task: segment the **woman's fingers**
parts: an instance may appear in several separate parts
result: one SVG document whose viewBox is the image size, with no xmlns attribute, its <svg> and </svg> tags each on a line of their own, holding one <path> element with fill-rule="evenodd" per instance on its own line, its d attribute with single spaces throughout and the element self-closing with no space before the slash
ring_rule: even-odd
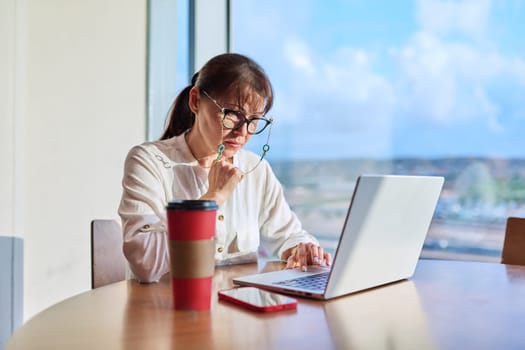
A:
<svg viewBox="0 0 525 350">
<path fill-rule="evenodd" d="M 299 268 L 304 271 L 306 271 L 306 266 L 311 265 L 328 266 L 332 265 L 332 257 L 329 253 L 325 252 L 323 248 L 319 246 L 312 243 L 300 243 L 293 248 L 291 253 L 286 262 L 286 268 L 288 269 Z"/>
<path fill-rule="evenodd" d="M 213 162 L 208 177 L 208 193 L 217 198 L 221 204 L 229 198 L 238 184 L 243 178 L 244 174 L 237 168 L 230 163 L 222 159 Z"/>
<path fill-rule="evenodd" d="M 331 266 L 332 262 L 332 258 L 330 253 L 324 253 L 324 258 L 326 265 L 327 266 Z"/>
<path fill-rule="evenodd" d="M 305 271 L 308 265 L 331 266 L 331 256 L 329 253 L 325 252 L 323 248 L 319 246 L 312 243 L 301 243 L 294 247 L 291 253 L 287 260 L 286 268 L 299 268 Z"/>
</svg>

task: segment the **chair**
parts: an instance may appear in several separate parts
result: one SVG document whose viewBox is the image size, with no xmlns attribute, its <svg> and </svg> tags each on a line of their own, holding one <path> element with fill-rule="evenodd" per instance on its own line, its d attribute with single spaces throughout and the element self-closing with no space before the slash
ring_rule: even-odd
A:
<svg viewBox="0 0 525 350">
<path fill-rule="evenodd" d="M 506 264 L 521 265 L 525 265 L 525 218 L 509 217 L 506 222 L 506 226 L 504 242 L 502 253 L 502 263 Z"/>
<path fill-rule="evenodd" d="M 116 282 L 121 281 L 126 279 L 126 260 L 122 250 L 123 239 L 121 226 L 119 222 L 115 220 L 110 220 L 96 219 L 91 221 L 91 273 L 92 289 Z"/>
</svg>

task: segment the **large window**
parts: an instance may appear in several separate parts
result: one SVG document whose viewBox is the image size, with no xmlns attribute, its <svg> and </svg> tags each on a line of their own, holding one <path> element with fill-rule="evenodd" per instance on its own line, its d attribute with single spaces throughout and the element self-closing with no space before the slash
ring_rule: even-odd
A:
<svg viewBox="0 0 525 350">
<path fill-rule="evenodd" d="M 414 1 L 231 0 L 231 50 L 251 56 L 265 68 L 274 84 L 276 100 L 272 113 L 276 121 L 271 137 L 268 158 L 285 187 L 288 200 L 306 227 L 333 248 L 340 231 L 356 178 L 360 173 L 377 173 L 443 175 L 446 181 L 424 250 L 423 256 L 498 261 L 501 253 L 506 216 L 525 216 L 525 79 L 525 42 L 519 33 L 525 32 L 525 3 L 518 1 L 452 1 L 424 0 Z M 249 147 L 258 153 L 265 137 L 261 136 Z"/>
<path fill-rule="evenodd" d="M 274 84 L 276 99 L 272 114 L 276 121 L 270 140 L 271 149 L 267 157 L 285 187 L 287 198 L 307 229 L 319 237 L 325 246 L 334 249 L 357 176 L 363 173 L 445 175 L 446 182 L 423 252 L 423 256 L 496 261 L 500 258 L 506 217 L 525 216 L 525 127 L 525 42 L 522 37 L 525 27 L 525 2 L 506 0 L 404 0 L 400 1 L 334 0 L 150 0 L 149 101 L 149 139 L 158 138 L 170 103 L 196 69 L 214 54 L 229 50 L 250 55 L 264 67 Z M 266 136 L 253 137 L 249 149 L 259 153 Z"/>
</svg>

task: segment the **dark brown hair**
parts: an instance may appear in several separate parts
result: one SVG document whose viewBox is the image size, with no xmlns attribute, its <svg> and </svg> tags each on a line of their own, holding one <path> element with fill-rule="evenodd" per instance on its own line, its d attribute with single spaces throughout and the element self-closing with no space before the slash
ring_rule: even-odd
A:
<svg viewBox="0 0 525 350">
<path fill-rule="evenodd" d="M 195 119 L 194 113 L 189 109 L 189 93 L 192 87 L 196 86 L 205 91 L 215 98 L 225 96 L 231 94 L 236 94 L 239 106 L 243 106 L 246 101 L 250 98 L 250 94 L 256 94 L 263 98 L 265 102 L 263 112 L 266 113 L 270 110 L 273 104 L 273 90 L 270 81 L 263 69 L 256 62 L 249 58 L 240 54 L 226 53 L 214 57 L 207 62 L 193 77 L 190 85 L 183 89 L 176 98 L 172 105 L 168 114 L 168 123 L 160 139 L 166 139 L 180 135 L 192 127 Z"/>
</svg>

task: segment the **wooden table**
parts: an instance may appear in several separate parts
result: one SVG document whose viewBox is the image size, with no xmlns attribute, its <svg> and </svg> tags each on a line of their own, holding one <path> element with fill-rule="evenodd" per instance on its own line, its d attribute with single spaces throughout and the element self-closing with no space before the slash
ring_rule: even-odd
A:
<svg viewBox="0 0 525 350">
<path fill-rule="evenodd" d="M 326 302 L 308 300 L 300 298 L 297 310 L 266 314 L 249 311 L 218 300 L 215 292 L 211 310 L 202 312 L 176 311 L 172 309 L 171 286 L 167 281 L 148 285 L 126 281 L 89 291 L 61 302 L 38 314 L 14 333 L 5 349 L 179 349 L 433 349 L 525 349 L 525 267 L 490 263 L 456 261 L 420 260 L 414 278 L 400 282 Z M 264 270 L 280 269 L 280 264 L 272 262 L 217 268 L 214 279 L 214 291 L 231 287 L 232 277 Z"/>
</svg>

